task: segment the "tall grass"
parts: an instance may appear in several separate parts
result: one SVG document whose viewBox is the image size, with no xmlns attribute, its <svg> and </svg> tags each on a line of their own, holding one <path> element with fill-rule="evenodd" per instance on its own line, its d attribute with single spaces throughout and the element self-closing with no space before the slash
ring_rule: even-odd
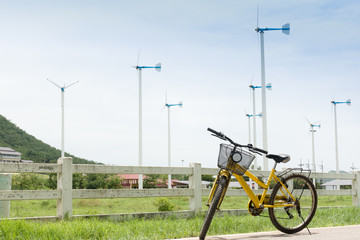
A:
<svg viewBox="0 0 360 240">
<path fill-rule="evenodd" d="M 198 236 L 201 227 L 204 219 L 204 216 L 198 216 L 188 219 L 179 219 L 172 217 L 164 219 L 154 219 L 150 220 L 140 219 L 135 219 L 127 221 L 119 222 L 108 220 L 83 219 L 59 221 L 54 223 L 49 222 L 2 220 L 0 226 L 0 239 L 102 239 L 168 239 Z M 264 231 L 276 231 L 269 218 L 257 217 L 253 217 L 249 215 L 233 216 L 226 215 L 222 217 L 215 216 L 209 230 L 208 235 L 216 235 Z M 319 209 L 309 227 L 339 226 L 344 225 L 360 224 L 360 208 L 354 207 L 341 208 Z"/>
<path fill-rule="evenodd" d="M 157 212 L 158 208 L 155 203 L 157 202 L 159 198 L 154 197 L 152 198 L 131 198 L 108 199 L 73 199 L 73 215 L 86 215 L 105 214 L 128 213 L 151 212 Z M 25 201 L 11 201 L 10 218 L 19 217 L 51 216 L 56 216 L 56 200 L 27 200 Z M 319 206 L 352 206 L 352 200 L 351 196 L 319 196 Z M 223 209 L 247 209 L 247 206 L 249 199 L 248 197 L 230 197 L 226 196 L 221 207 Z M 175 206 L 174 210 L 189 210 L 189 201 L 188 197 L 170 197 L 169 200 Z M 207 197 L 203 197 L 203 207 L 207 199 Z"/>
</svg>

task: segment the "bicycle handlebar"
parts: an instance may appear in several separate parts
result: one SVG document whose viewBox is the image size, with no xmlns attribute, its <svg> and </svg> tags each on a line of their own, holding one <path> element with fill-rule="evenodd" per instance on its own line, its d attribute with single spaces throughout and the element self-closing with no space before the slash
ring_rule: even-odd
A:
<svg viewBox="0 0 360 240">
<path fill-rule="evenodd" d="M 224 134 L 215 130 L 208 128 L 207 130 L 213 133 L 213 136 L 215 136 L 223 140 L 229 141 L 232 144 L 238 147 L 245 147 L 252 151 L 256 152 L 257 153 L 261 152 L 259 153 L 267 154 L 268 152 L 268 151 L 258 148 L 252 146 L 252 144 L 244 145 L 243 145 L 236 143 L 231 139 Z"/>
<path fill-rule="evenodd" d="M 264 154 L 268 154 L 268 151 L 254 147 L 253 148 L 254 150 L 260 152 Z"/>
<path fill-rule="evenodd" d="M 218 132 L 210 128 L 207 128 L 207 130 L 215 134 L 216 135 L 224 135 L 220 132 Z"/>
</svg>

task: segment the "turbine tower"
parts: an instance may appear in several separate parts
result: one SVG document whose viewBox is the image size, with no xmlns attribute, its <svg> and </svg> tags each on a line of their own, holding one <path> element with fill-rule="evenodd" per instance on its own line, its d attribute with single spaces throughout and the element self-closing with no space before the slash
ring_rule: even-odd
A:
<svg viewBox="0 0 360 240">
<path fill-rule="evenodd" d="M 170 128 L 170 107 L 177 106 L 182 107 L 183 105 L 182 101 L 181 101 L 177 104 L 170 104 L 166 103 L 165 105 L 168 109 L 168 167 L 171 167 L 171 145 Z M 168 188 L 171 189 L 171 176 L 169 173 L 168 178 Z"/>
<path fill-rule="evenodd" d="M 67 86 L 64 84 L 63 88 L 54 82 L 48 79 L 46 79 L 52 83 L 61 90 L 61 99 L 62 115 L 62 119 L 61 136 L 61 158 L 65 157 L 64 156 L 64 97 L 65 89 L 70 87 L 71 86 L 75 84 L 80 81 L 77 81 Z"/>
<path fill-rule="evenodd" d="M 265 71 L 265 67 L 264 46 L 264 32 L 269 31 L 281 30 L 284 34 L 289 35 L 290 33 L 290 25 L 289 23 L 282 25 L 282 28 L 259 28 L 258 25 L 255 31 L 259 33 L 260 33 L 261 47 L 261 87 L 262 97 L 262 121 L 263 129 L 262 127 L 263 135 L 263 149 L 268 150 L 267 128 L 267 121 L 266 100 L 266 92 Z M 264 156 L 263 161 L 264 159 L 264 170 L 268 170 L 268 159 Z"/>
<path fill-rule="evenodd" d="M 314 132 L 315 132 L 317 131 L 313 129 L 316 127 L 319 128 L 322 126 L 319 124 L 313 123 L 313 124 L 308 121 L 308 122 L 310 126 L 310 131 L 312 135 L 312 157 L 313 167 L 313 171 L 316 172 L 315 154 L 315 150 L 314 137 Z"/>
<path fill-rule="evenodd" d="M 140 66 L 138 65 L 139 61 L 140 52 L 139 52 L 137 64 L 136 66 L 132 66 L 138 70 L 139 84 L 139 166 L 141 166 L 143 165 L 142 160 L 142 69 L 154 68 L 156 71 L 160 72 L 161 70 L 161 63 L 159 63 L 154 66 Z M 138 188 L 141 189 L 143 189 L 143 175 L 141 174 L 139 174 Z"/>
<path fill-rule="evenodd" d="M 331 102 L 334 106 L 334 113 L 335 131 L 335 148 L 336 166 L 336 173 L 339 174 L 339 161 L 338 146 L 338 142 L 337 125 L 337 120 L 336 105 L 339 104 L 347 104 L 349 107 L 351 104 L 351 99 L 348 99 L 348 100 L 344 102 L 340 102 L 332 101 Z M 340 190 L 340 186 L 338 183 L 337 188 L 337 190 Z"/>
<path fill-rule="evenodd" d="M 310 131 L 312 135 L 312 159 L 313 169 L 312 167 L 314 174 L 316 171 L 315 154 L 315 149 L 314 136 L 314 132 L 315 132 L 317 131 L 313 129 L 316 128 L 320 128 L 321 126 L 320 124 L 312 123 L 307 119 L 306 119 L 308 122 L 310 126 Z M 316 181 L 314 177 L 313 182 L 316 187 Z"/>
<path fill-rule="evenodd" d="M 252 92 L 253 102 L 253 116 L 259 116 L 257 115 L 256 114 L 255 96 L 255 89 L 259 88 L 263 88 L 260 86 L 255 86 L 251 84 L 250 86 L 249 84 L 249 88 L 253 90 Z M 254 117 L 253 120 L 253 146 L 255 147 L 257 146 L 256 139 L 256 117 Z M 255 169 L 256 171 L 258 166 L 257 161 L 257 157 L 255 155 L 254 163 Z M 270 83 L 266 85 L 266 89 L 271 90 L 272 88 L 272 87 L 271 83 Z M 258 115 L 262 117 L 262 114 Z M 250 141 L 250 136 L 249 138 L 249 143 Z M 249 124 L 250 126 L 250 123 Z"/>
</svg>

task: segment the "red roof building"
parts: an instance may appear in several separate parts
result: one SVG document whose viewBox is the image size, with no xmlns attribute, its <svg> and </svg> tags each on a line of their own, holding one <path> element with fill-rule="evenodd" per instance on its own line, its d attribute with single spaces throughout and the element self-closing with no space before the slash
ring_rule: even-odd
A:
<svg viewBox="0 0 360 240">
<path fill-rule="evenodd" d="M 122 182 L 121 183 L 124 188 L 130 188 L 128 189 L 134 188 L 138 188 L 139 174 L 121 174 L 119 175 L 122 180 Z M 145 175 L 143 175 L 143 179 L 149 178 Z"/>
</svg>

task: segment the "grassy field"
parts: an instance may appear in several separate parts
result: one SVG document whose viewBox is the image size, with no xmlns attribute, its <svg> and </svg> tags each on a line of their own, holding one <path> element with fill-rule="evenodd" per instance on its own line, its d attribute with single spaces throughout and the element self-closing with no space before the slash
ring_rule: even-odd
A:
<svg viewBox="0 0 360 240">
<path fill-rule="evenodd" d="M 203 216 L 195 216 L 197 217 L 186 219 L 180 219 L 172 218 L 147 220 L 141 219 L 137 219 L 121 222 L 116 222 L 107 220 L 85 219 L 59 221 L 54 223 L 48 222 L 3 220 L 0 225 L 0 239 L 125 239 L 163 239 L 189 237 L 198 236 L 203 220 Z M 221 217 L 215 216 L 209 230 L 208 235 L 230 234 L 239 233 L 265 231 L 274 231 L 276 230 L 272 225 L 269 218 L 253 217 L 249 215 L 235 216 L 227 216 Z M 337 208 L 319 209 L 309 227 L 315 227 L 336 226 L 360 224 L 360 208 L 349 207 Z"/>
<path fill-rule="evenodd" d="M 158 198 L 124 198 L 120 199 L 77 199 L 73 200 L 73 215 L 87 215 L 104 214 L 125 213 L 148 212 L 157 212 L 158 210 L 154 204 Z M 29 201 L 12 201 L 10 215 L 11 218 L 18 217 L 52 216 L 56 216 L 56 200 L 33 200 Z M 319 196 L 319 206 L 352 206 L 352 200 L 351 196 Z M 248 197 L 225 197 L 222 205 L 222 209 L 247 209 Z M 168 199 L 175 205 L 175 210 L 189 210 L 189 201 L 187 197 L 173 197 Z M 207 197 L 203 197 L 203 203 L 207 202 Z"/>
</svg>

